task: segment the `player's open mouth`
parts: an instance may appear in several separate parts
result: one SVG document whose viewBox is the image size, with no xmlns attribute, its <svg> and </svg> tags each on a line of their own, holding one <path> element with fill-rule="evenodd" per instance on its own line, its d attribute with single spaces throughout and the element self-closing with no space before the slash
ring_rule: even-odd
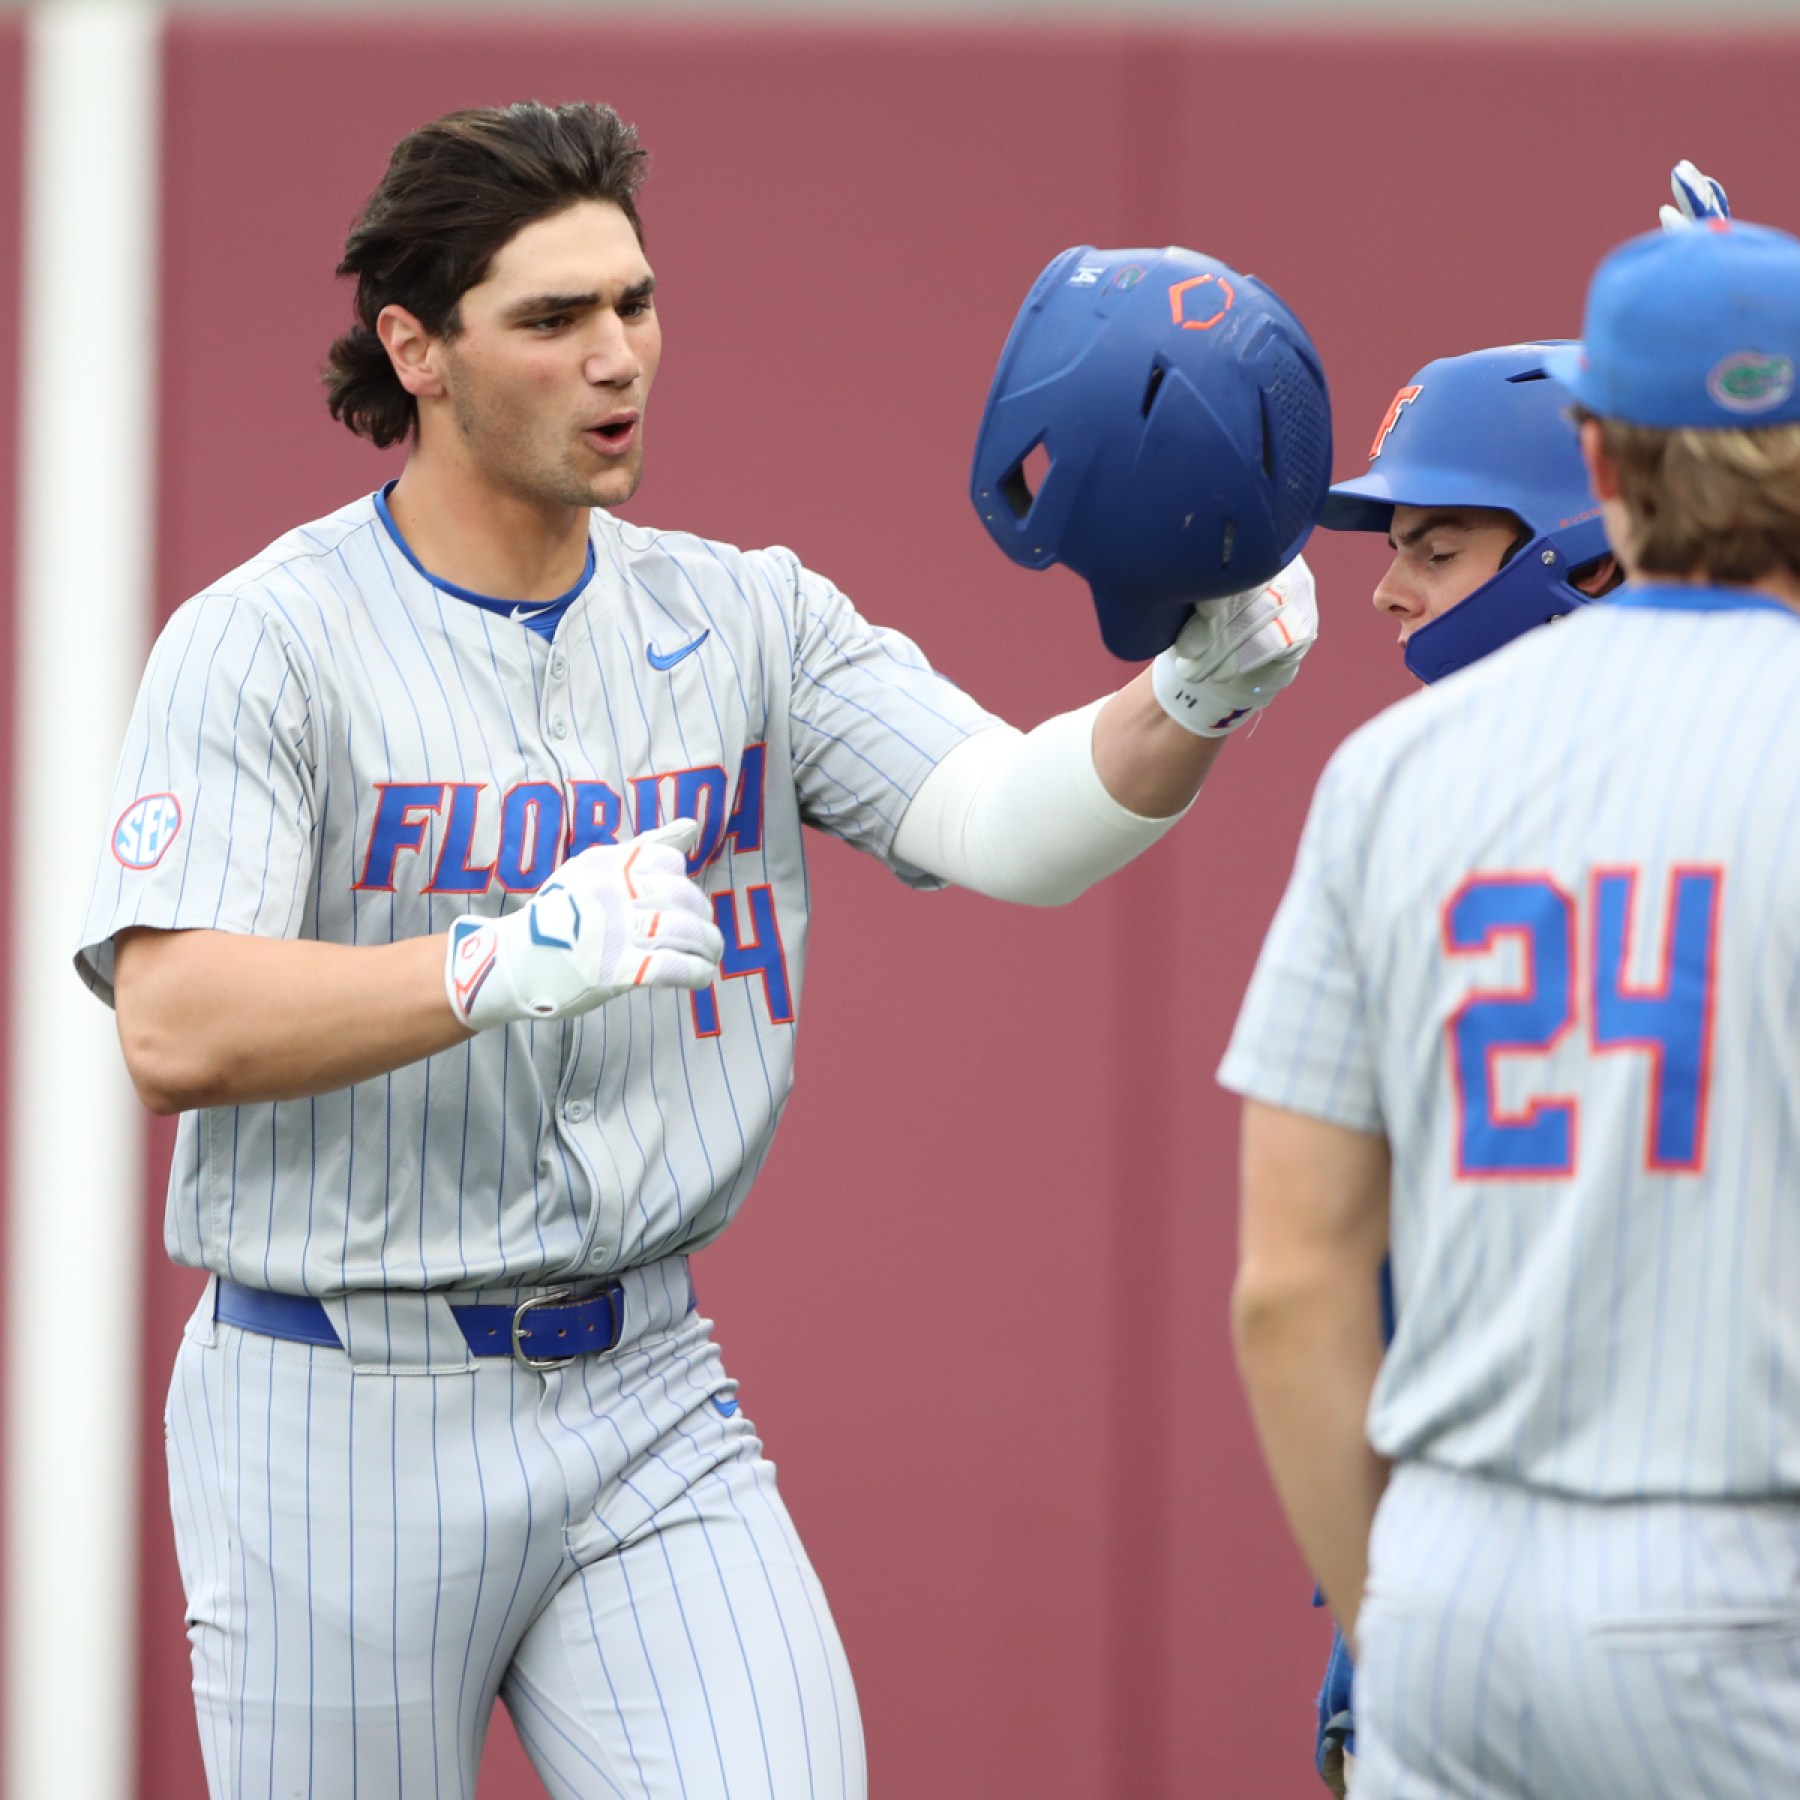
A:
<svg viewBox="0 0 1800 1800">
<path fill-rule="evenodd" d="M 598 425 L 586 428 L 582 434 L 590 446 L 607 455 L 618 455 L 630 447 L 635 437 L 639 416 L 636 412 L 616 416 Z"/>
</svg>

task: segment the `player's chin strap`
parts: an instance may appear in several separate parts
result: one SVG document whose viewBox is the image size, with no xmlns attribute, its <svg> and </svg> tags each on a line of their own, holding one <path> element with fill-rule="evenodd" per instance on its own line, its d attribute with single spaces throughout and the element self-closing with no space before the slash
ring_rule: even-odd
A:
<svg viewBox="0 0 1800 1800">
<path fill-rule="evenodd" d="M 1604 533 L 1596 519 L 1593 545 L 1580 544 L 1581 560 L 1571 565 L 1565 551 L 1546 538 L 1535 538 L 1507 562 L 1495 576 L 1446 613 L 1410 634 L 1404 649 L 1405 665 L 1419 681 L 1430 684 L 1476 661 L 1522 634 L 1591 602 L 1592 597 L 1572 585 L 1570 574 L 1606 552 Z"/>
</svg>

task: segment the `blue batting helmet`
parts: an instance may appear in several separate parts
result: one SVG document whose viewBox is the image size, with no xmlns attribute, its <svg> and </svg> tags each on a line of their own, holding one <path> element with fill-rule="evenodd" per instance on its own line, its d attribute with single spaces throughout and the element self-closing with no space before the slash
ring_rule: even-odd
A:
<svg viewBox="0 0 1800 1800">
<path fill-rule="evenodd" d="M 1317 353 L 1292 311 L 1263 283 L 1186 248 L 1103 250 L 1081 245 L 1058 255 L 1038 277 L 1010 331 L 989 392 L 975 446 L 970 495 L 989 533 L 1012 560 L 1035 569 L 1060 561 L 1089 581 L 1106 647 L 1121 659 L 1146 660 L 1172 644 L 1196 602 L 1257 588 L 1293 559 L 1312 530 L 1329 481 L 1331 446 L 1328 391 Z"/>
<path fill-rule="evenodd" d="M 1494 577 L 1449 611 L 1412 633 L 1404 649 L 1407 666 L 1421 681 L 1432 682 L 1590 599 L 1570 583 L 1570 574 L 1609 549 L 1597 505 L 1592 498 L 1563 389 L 1547 376 L 1546 355 L 1556 344 L 1537 341 L 1482 350 L 1430 362 L 1399 390 L 1377 430 L 1366 475 L 1332 486 L 1320 522 L 1330 529 L 1388 531 L 1395 505 L 1496 508 L 1515 514 L 1529 535 Z"/>
</svg>

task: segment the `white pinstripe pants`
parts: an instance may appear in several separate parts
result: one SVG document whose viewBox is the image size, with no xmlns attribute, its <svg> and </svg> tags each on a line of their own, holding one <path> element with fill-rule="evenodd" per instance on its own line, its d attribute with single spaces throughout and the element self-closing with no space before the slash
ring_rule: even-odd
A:
<svg viewBox="0 0 1800 1800">
<path fill-rule="evenodd" d="M 275 1340 L 214 1323 L 210 1292 L 188 1326 L 168 1398 L 167 1435 L 177 1546 L 186 1592 L 197 1713 L 212 1800 L 422 1800 L 471 1795 L 492 1703 L 502 1697 L 553 1800 L 864 1800 L 866 1781 L 859 1711 L 837 1631 L 750 1424 L 738 1413 L 707 1321 L 688 1310 L 686 1268 L 677 1260 L 626 1277 L 625 1333 L 617 1350 L 544 1374 L 455 1353 L 461 1338 L 436 1297 L 393 1305 L 369 1295 L 333 1309 L 347 1351 Z"/>
<path fill-rule="evenodd" d="M 1474 1800 L 1789 1800 L 1800 1792 L 1800 1505 L 1580 1501 L 1411 1464 L 1397 1468 L 1372 1533 L 1369 1581 L 1358 1625 L 1356 1800 Z"/>
</svg>

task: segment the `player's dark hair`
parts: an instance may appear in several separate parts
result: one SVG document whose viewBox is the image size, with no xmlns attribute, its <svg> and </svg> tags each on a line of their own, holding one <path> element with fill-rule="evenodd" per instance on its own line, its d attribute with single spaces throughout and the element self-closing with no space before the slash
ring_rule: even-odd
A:
<svg viewBox="0 0 1800 1800">
<path fill-rule="evenodd" d="M 356 278 L 355 325 L 331 345 L 324 377 L 331 416 L 382 448 L 417 432 L 417 402 L 402 386 L 374 327 L 384 306 L 405 307 L 432 334 L 454 339 L 462 326 L 457 310 L 462 295 L 484 278 L 496 255 L 522 228 L 583 201 L 607 201 L 621 208 L 642 243 L 636 199 L 647 159 L 634 130 L 602 103 L 520 104 L 453 112 L 416 129 L 395 146 L 387 171 L 352 227 L 336 274 Z"/>
</svg>

